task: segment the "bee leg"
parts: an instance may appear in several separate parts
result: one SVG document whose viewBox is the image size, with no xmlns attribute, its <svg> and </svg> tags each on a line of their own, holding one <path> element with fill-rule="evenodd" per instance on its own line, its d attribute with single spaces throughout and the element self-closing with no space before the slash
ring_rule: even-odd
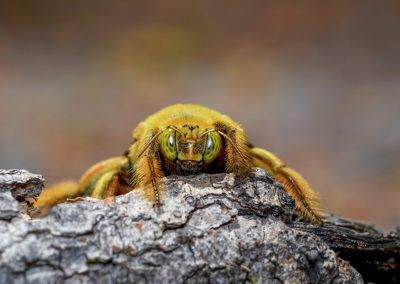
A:
<svg viewBox="0 0 400 284">
<path fill-rule="evenodd" d="M 79 188 L 77 183 L 73 181 L 63 181 L 65 182 L 60 182 L 48 188 L 43 189 L 40 195 L 37 199 L 31 199 L 30 201 L 34 207 L 50 207 L 60 203 L 65 202 L 69 198 L 76 198 L 79 194 Z"/>
<path fill-rule="evenodd" d="M 304 177 L 294 170 L 286 167 L 282 161 L 273 154 L 263 149 L 257 148 L 252 148 L 251 151 L 255 166 L 263 168 L 279 182 L 283 185 L 285 191 L 295 199 L 295 214 L 303 216 L 312 221 L 318 223 L 322 223 L 322 216 L 318 213 L 321 209 L 319 203 L 319 197 L 311 187 Z"/>
<path fill-rule="evenodd" d="M 124 183 L 116 183 L 116 177 L 121 176 L 121 170 L 126 162 L 127 157 L 117 157 L 115 158 L 107 159 L 92 166 L 82 177 L 79 183 L 68 181 L 59 183 L 44 189 L 38 199 L 32 201 L 34 207 L 51 206 L 64 202 L 68 199 L 72 199 L 78 197 L 88 195 L 98 198 L 104 198 L 113 195 L 123 194 L 126 188 Z"/>
<path fill-rule="evenodd" d="M 102 199 L 113 196 L 120 195 L 126 192 L 123 186 L 120 182 L 119 173 L 117 172 L 112 171 L 106 173 L 97 181 L 92 193 L 91 196 L 95 198 Z"/>
<path fill-rule="evenodd" d="M 109 159 L 96 164 L 89 169 L 82 177 L 79 184 L 79 190 L 81 195 L 88 195 L 92 197 L 100 199 L 125 193 L 129 190 L 129 175 L 126 171 L 126 165 L 128 162 L 128 158 L 123 156 Z"/>
</svg>

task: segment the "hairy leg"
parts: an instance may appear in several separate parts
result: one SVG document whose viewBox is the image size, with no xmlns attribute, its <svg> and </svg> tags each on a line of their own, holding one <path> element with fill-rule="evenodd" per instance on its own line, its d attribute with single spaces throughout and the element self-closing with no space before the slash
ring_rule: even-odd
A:
<svg viewBox="0 0 400 284">
<path fill-rule="evenodd" d="M 70 198 L 75 198 L 79 190 L 78 184 L 73 181 L 63 181 L 65 182 L 60 182 L 48 188 L 43 189 L 40 195 L 37 199 L 38 200 L 30 199 L 34 207 L 45 207 L 49 206 L 50 207 L 63 202 Z"/>
<path fill-rule="evenodd" d="M 116 195 L 121 194 L 126 192 L 126 187 L 123 181 L 123 171 L 121 171 L 126 163 L 126 157 L 115 157 L 100 162 L 91 167 L 82 177 L 79 183 L 70 181 L 66 182 L 61 182 L 43 190 L 41 194 L 36 201 L 32 199 L 32 202 L 35 207 L 48 206 L 53 206 L 66 200 L 80 196 L 91 196 L 97 198 L 103 198 Z"/>
<path fill-rule="evenodd" d="M 285 191 L 295 199 L 296 207 L 296 214 L 304 216 L 313 221 L 318 223 L 322 222 L 322 218 L 319 212 L 321 208 L 318 201 L 319 197 L 311 187 L 304 177 L 294 170 L 286 167 L 284 163 L 273 154 L 263 149 L 257 148 L 252 148 L 251 151 L 255 166 L 263 168 L 279 182 L 283 185 Z"/>
</svg>

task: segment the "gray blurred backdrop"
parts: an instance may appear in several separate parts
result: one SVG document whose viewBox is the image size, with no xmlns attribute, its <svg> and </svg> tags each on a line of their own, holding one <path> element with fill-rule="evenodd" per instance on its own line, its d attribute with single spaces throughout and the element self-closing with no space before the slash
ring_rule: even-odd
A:
<svg viewBox="0 0 400 284">
<path fill-rule="evenodd" d="M 387 231 L 400 224 L 400 93 L 400 1 L 139 1 L 0 1 L 0 168 L 25 168 L 35 173 L 43 173 L 49 185 L 61 179 L 77 179 L 92 164 L 102 159 L 122 154 L 131 139 L 131 131 L 142 120 L 162 107 L 176 103 L 193 103 L 205 105 L 228 115 L 242 124 L 253 144 L 268 149 L 305 176 L 321 195 L 328 210 L 340 215 L 376 223 Z"/>
</svg>

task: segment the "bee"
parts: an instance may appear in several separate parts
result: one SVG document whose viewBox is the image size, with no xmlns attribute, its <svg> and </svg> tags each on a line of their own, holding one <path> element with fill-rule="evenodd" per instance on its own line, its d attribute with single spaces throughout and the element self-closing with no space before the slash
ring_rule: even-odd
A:
<svg viewBox="0 0 400 284">
<path fill-rule="evenodd" d="M 46 206 L 51 206 L 64 201 L 68 198 L 75 198 L 81 196 L 89 196 L 101 199 L 123 194 L 133 190 L 139 191 L 156 206 L 160 206 L 165 188 L 162 182 L 163 177 L 171 175 L 196 175 L 202 173 L 233 173 L 238 180 L 249 176 L 254 167 L 261 167 L 282 184 L 285 191 L 295 199 L 295 213 L 317 223 L 321 222 L 320 208 L 317 195 L 306 180 L 298 172 L 289 168 L 273 154 L 263 149 L 254 147 L 249 141 L 243 128 L 229 117 L 211 109 L 198 105 L 187 105 L 177 104 L 165 108 L 150 116 L 134 129 L 132 141 L 122 156 L 111 158 L 100 162 L 94 165 L 85 172 L 78 184 L 71 182 L 65 182 L 44 190 L 37 200 L 33 202 L 35 207 Z"/>
</svg>

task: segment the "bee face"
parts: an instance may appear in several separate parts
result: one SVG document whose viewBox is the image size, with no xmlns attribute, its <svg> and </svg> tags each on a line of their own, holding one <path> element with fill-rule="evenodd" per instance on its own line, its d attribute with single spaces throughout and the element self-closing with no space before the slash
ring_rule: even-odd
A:
<svg viewBox="0 0 400 284">
<path fill-rule="evenodd" d="M 203 165 L 210 163 L 216 159 L 220 152 L 222 143 L 220 135 L 212 129 L 201 130 L 198 126 L 185 125 L 180 128 L 173 126 L 170 128 L 164 130 L 160 136 L 159 142 L 161 153 L 170 161 L 176 164 L 180 169 L 181 174 L 188 175 L 199 173 L 201 170 Z"/>
</svg>

